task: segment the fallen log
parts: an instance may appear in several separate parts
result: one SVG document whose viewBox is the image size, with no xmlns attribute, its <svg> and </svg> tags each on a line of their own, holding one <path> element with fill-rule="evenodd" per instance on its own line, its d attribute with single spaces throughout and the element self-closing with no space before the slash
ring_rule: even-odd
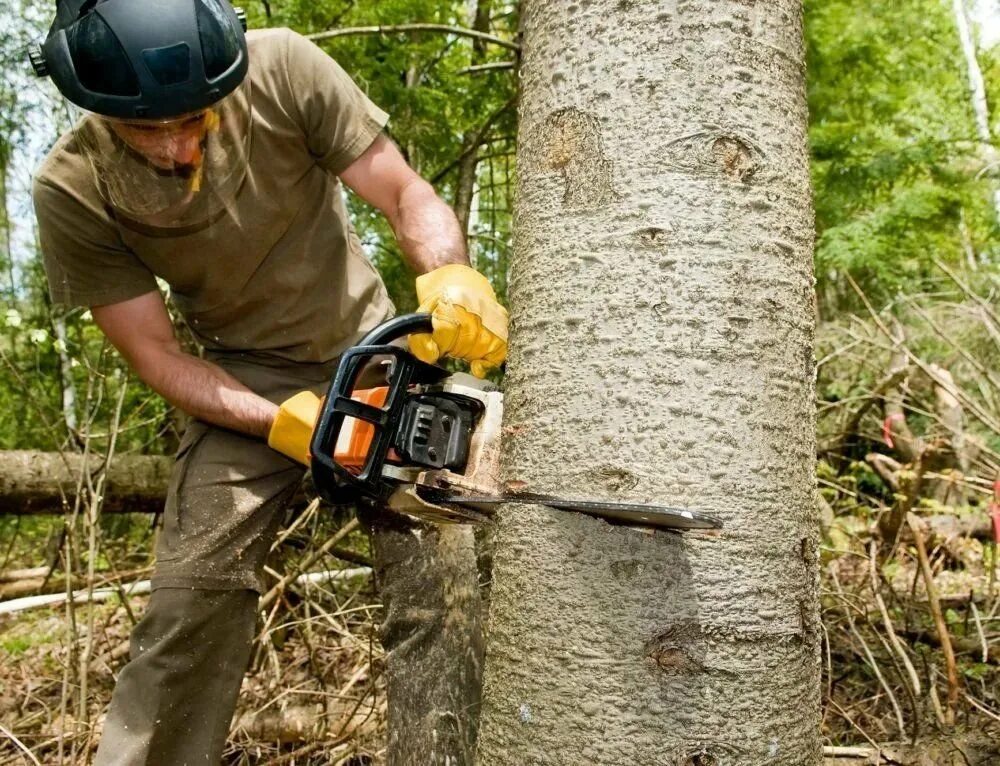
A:
<svg viewBox="0 0 1000 766">
<path fill-rule="evenodd" d="M 54 513 L 61 514 L 73 507 L 77 487 L 85 469 L 95 476 L 104 468 L 100 455 L 87 455 L 86 464 L 83 454 L 10 450 L 0 452 L 0 514 L 20 515 Z M 161 511 L 173 460 L 169 457 L 120 454 L 116 456 L 110 466 L 104 491 L 102 513 L 152 513 Z"/>
<path fill-rule="evenodd" d="M 9 583 L 16 583 L 24 580 L 39 579 L 43 579 L 47 577 L 51 574 L 51 567 L 46 566 L 32 568 L 11 570 L 0 571 L 0 584 Z"/>
<path fill-rule="evenodd" d="M 80 477 L 85 467 L 83 454 L 14 450 L 0 451 L 0 515 L 23 515 L 62 514 L 73 508 Z M 173 457 L 117 454 L 112 462 L 104 488 L 102 513 L 158 513 L 162 510 L 173 462 Z M 101 455 L 89 455 L 86 462 L 86 468 L 95 478 L 104 467 Z M 308 500 L 308 493 L 302 487 L 291 502 L 298 503 Z"/>
</svg>

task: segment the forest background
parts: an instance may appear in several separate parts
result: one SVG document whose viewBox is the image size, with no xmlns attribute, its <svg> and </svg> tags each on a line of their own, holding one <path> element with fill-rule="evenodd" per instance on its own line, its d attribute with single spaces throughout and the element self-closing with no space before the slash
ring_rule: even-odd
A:
<svg viewBox="0 0 1000 766">
<path fill-rule="evenodd" d="M 1000 519 L 1000 161 L 995 142 L 1000 126 L 1000 5 L 953 0 L 806 0 L 807 70 L 813 181 L 816 208 L 818 501 L 823 511 L 824 734 L 830 747 L 941 741 L 958 748 L 1000 721 L 1000 594 L 992 513 Z M 318 41 L 391 116 L 390 133 L 415 168 L 452 204 L 468 231 L 472 261 L 505 296 L 515 169 L 518 5 L 500 0 L 247 0 L 251 27 L 287 26 L 303 33 L 337 32 Z M 0 44 L 0 449 L 106 455 L 170 455 L 184 421 L 132 377 L 83 309 L 65 311 L 48 301 L 30 210 L 30 172 L 71 118 L 47 81 L 35 81 L 26 65 L 25 46 L 45 34 L 53 3 L 15 0 L 4 6 Z M 87 757 L 143 595 L 126 597 L 121 585 L 148 575 L 154 524 L 143 514 L 101 515 L 101 491 L 92 491 L 90 503 L 67 503 L 64 515 L 0 515 L 0 598 L 102 585 L 118 589 L 118 597 L 93 607 L 67 605 L 0 616 L 0 718 L 9 729 L 0 740 L 0 763 L 28 762 L 28 748 L 48 762 Z M 321 763 L 377 763 L 385 727 L 376 640 L 377 600 L 366 573 L 367 541 L 347 526 L 348 512 L 331 512 L 305 499 L 294 508 L 274 559 L 275 581 L 228 755 L 230 763 L 263 763 L 293 752 Z M 415 307 L 413 284 L 386 222 L 353 196 L 348 200 L 356 229 L 401 312 Z M 348 572 L 319 584 L 293 585 L 287 575 L 317 568 Z M 318 547 L 346 528 L 337 546 Z"/>
</svg>

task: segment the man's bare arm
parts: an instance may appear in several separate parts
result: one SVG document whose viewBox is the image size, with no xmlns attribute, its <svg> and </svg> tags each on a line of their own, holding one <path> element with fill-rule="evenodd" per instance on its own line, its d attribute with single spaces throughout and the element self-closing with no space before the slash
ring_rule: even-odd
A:
<svg viewBox="0 0 1000 766">
<path fill-rule="evenodd" d="M 411 169 L 392 141 L 381 134 L 365 152 L 339 175 L 343 182 L 365 200 L 383 213 L 392 227 L 407 262 L 419 275 L 444 265 L 454 263 L 469 265 L 465 237 L 451 208 L 438 197 L 432 186 Z"/>
<path fill-rule="evenodd" d="M 123 302 L 102 306 L 95 306 L 91 309 L 95 322 L 126 360 L 141 380 L 170 403 L 189 414 L 213 424 L 252 435 L 266 438 L 278 409 L 276 405 L 254 393 L 218 366 L 184 352 L 177 341 L 161 295 L 154 291 Z"/>
</svg>

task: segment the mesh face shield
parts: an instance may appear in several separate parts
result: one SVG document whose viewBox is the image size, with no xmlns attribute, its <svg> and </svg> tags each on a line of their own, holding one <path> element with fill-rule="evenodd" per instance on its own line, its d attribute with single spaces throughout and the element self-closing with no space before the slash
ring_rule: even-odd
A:
<svg viewBox="0 0 1000 766">
<path fill-rule="evenodd" d="M 96 184 L 107 203 L 123 218 L 158 227 L 183 227 L 208 221 L 230 206 L 245 177 L 250 147 L 250 94 L 245 15 L 224 0 L 57 0 L 57 15 L 44 42 L 28 49 L 31 62 L 39 76 L 51 76 L 59 91 L 80 111 L 74 129 L 78 144 L 94 171 Z"/>
<path fill-rule="evenodd" d="M 91 165 L 97 186 L 104 200 L 123 218 L 145 225 L 160 228 L 179 228 L 203 224 L 230 210 L 246 176 L 251 146 L 251 85 L 248 77 L 231 93 L 209 107 L 168 119 L 124 119 L 83 112 L 75 123 L 74 132 L 79 147 Z"/>
</svg>

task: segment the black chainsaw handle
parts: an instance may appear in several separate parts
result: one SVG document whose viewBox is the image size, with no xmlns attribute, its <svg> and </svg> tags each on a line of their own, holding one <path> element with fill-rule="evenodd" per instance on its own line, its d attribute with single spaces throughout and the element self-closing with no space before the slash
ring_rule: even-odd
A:
<svg viewBox="0 0 1000 766">
<path fill-rule="evenodd" d="M 407 396 L 411 386 L 439 382 L 449 375 L 446 369 L 420 361 L 406 349 L 391 342 L 413 334 L 433 331 L 430 314 L 414 313 L 388 320 L 372 330 L 354 346 L 343 353 L 321 409 L 310 444 L 311 464 L 314 482 L 321 495 L 331 503 L 351 502 L 359 496 L 384 502 L 393 486 L 382 479 L 381 472 L 389 451 L 393 446 Z M 347 419 L 364 421 L 374 429 L 371 445 L 363 466 L 358 470 L 349 470 L 335 462 L 334 457 L 337 442 Z M 379 407 L 357 401 L 353 397 L 360 375 L 370 362 L 389 362 L 383 369 L 387 391 L 384 405 Z"/>
<path fill-rule="evenodd" d="M 358 342 L 356 346 L 371 346 L 384 345 L 411 334 L 432 332 L 433 328 L 431 315 L 426 313 L 412 313 L 399 316 L 386 321 L 372 330 Z"/>
</svg>

